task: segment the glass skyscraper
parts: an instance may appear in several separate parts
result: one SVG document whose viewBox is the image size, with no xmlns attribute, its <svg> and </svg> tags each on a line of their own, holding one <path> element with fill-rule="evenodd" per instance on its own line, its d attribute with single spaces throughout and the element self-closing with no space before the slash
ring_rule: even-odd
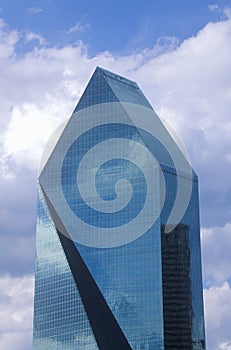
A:
<svg viewBox="0 0 231 350">
<path fill-rule="evenodd" d="M 70 119 L 58 128 L 49 141 L 42 159 L 38 185 L 38 214 L 37 218 L 33 350 L 165 350 L 169 349 L 196 350 L 205 349 L 204 321 L 202 287 L 198 190 L 198 180 L 180 144 L 176 143 L 135 82 L 97 67 Z"/>
</svg>

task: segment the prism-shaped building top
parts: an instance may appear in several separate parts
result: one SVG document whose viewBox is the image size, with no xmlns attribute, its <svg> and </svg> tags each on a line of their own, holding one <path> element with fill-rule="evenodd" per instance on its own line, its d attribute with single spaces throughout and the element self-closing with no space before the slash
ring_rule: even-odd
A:
<svg viewBox="0 0 231 350">
<path fill-rule="evenodd" d="M 192 350 L 205 350 L 205 344 L 201 265 L 198 190 L 198 180 L 187 158 L 158 117 L 136 83 L 97 67 L 69 121 L 65 123 L 54 133 L 45 150 L 39 175 L 38 210 L 36 241 L 36 261 L 33 350 L 169 350 L 173 349 Z"/>
</svg>

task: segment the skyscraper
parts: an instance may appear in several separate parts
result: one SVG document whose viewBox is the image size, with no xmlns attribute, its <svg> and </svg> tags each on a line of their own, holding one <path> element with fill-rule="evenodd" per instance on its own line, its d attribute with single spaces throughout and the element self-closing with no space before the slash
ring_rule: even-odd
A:
<svg viewBox="0 0 231 350">
<path fill-rule="evenodd" d="M 38 211 L 36 242 L 37 253 L 36 261 L 33 350 L 39 350 L 162 350 L 172 349 L 193 350 L 205 349 L 204 321 L 202 287 L 198 191 L 198 180 L 185 154 L 158 117 L 136 83 L 98 67 L 92 76 L 69 121 L 63 124 L 53 135 L 44 152 L 39 176 Z"/>
</svg>

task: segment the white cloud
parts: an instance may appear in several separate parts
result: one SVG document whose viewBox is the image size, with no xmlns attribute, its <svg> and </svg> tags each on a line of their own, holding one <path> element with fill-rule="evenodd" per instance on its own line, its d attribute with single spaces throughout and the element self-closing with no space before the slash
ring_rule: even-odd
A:
<svg viewBox="0 0 231 350">
<path fill-rule="evenodd" d="M 230 7 L 226 7 L 224 10 L 224 13 L 226 17 L 230 19 L 231 17 L 231 8 Z"/>
<path fill-rule="evenodd" d="M 231 276 L 231 269 L 230 271 L 231 261 L 230 255 L 231 247 L 231 224 L 229 222 L 223 227 L 203 228 L 201 237 L 202 239 L 203 263 L 204 277 L 205 283 L 208 287 L 204 291 L 205 317 L 207 340 L 207 349 L 212 350 L 231 350 L 230 324 L 231 320 L 230 312 L 231 308 L 231 288 L 229 283 Z"/>
<path fill-rule="evenodd" d="M 61 105 L 61 101 L 57 101 L 51 96 L 47 96 L 47 106 L 39 106 L 33 103 L 25 103 L 12 109 L 10 122 L 6 131 L 4 140 L 5 152 L 5 156 L 13 154 L 16 161 L 21 164 L 30 165 L 37 168 L 38 166 L 38 162 L 40 158 L 45 144 L 54 129 L 54 126 L 59 124 L 63 117 L 61 113 L 65 107 Z"/>
<path fill-rule="evenodd" d="M 14 348 L 17 343 L 17 349 L 22 350 L 31 349 L 32 335 L 31 336 L 32 322 L 32 306 L 33 294 L 34 278 L 30 276 L 26 276 L 22 278 L 14 278 L 7 276 L 0 278 L 0 348 L 6 350 Z"/>
<path fill-rule="evenodd" d="M 212 4 L 208 6 L 209 10 L 214 11 L 218 10 L 219 8 L 218 4 L 214 4 L 216 3 Z"/>
<path fill-rule="evenodd" d="M 34 33 L 30 31 L 26 33 L 25 38 L 25 42 L 29 42 L 33 40 L 37 40 L 38 41 L 40 45 L 44 45 L 45 44 L 45 40 L 44 37 L 41 36 L 41 35 Z"/>
<path fill-rule="evenodd" d="M 223 350 L 231 350 L 231 341 L 224 341 L 226 342 L 222 342 L 220 345 L 220 349 Z"/>
<path fill-rule="evenodd" d="M 85 30 L 90 27 L 90 24 L 89 23 L 84 21 L 84 16 L 77 22 L 76 23 L 76 24 L 67 31 L 67 34 L 75 33 L 79 33 L 84 31 Z"/>
<path fill-rule="evenodd" d="M 230 328 L 230 321 L 231 299 L 231 290 L 230 286 L 226 281 L 220 286 L 214 286 L 204 290 L 205 312 L 206 317 L 207 341 L 207 348 L 210 350 L 216 350 L 221 349 L 229 350 L 231 341 Z"/>
<path fill-rule="evenodd" d="M 139 81 L 144 82 L 145 89 L 152 100 L 154 99 L 151 95 L 155 94 L 155 101 L 154 106 L 159 110 L 166 108 L 174 114 L 176 120 L 169 120 L 180 130 L 195 128 L 203 132 L 210 147 L 214 142 L 217 144 L 220 137 L 219 133 L 223 133 L 227 140 L 229 139 L 228 135 L 231 127 L 229 120 L 229 108 L 231 101 L 230 88 L 231 90 L 229 75 L 230 70 L 229 59 L 231 51 L 229 43 L 229 39 L 231 31 L 231 21 L 227 20 L 216 23 L 210 23 L 198 33 L 198 35 L 185 41 L 178 49 L 173 52 L 167 53 L 151 60 L 142 66 L 137 72 Z"/>
<path fill-rule="evenodd" d="M 41 12 L 44 10 L 42 8 L 38 7 L 31 7 L 27 9 L 28 12 L 32 14 L 36 14 Z"/>
<path fill-rule="evenodd" d="M 0 18 L 0 62 L 5 59 L 7 59 L 14 53 L 14 49 L 15 45 L 19 39 L 19 36 L 17 31 L 15 30 L 8 31 L 6 24 L 2 18 Z"/>
<path fill-rule="evenodd" d="M 230 253 L 231 249 L 231 224 L 227 223 L 224 227 L 215 227 L 207 229 L 202 229 L 202 240 L 203 256 L 204 278 L 207 285 L 218 285 L 231 278 L 231 268 L 230 270 L 231 262 L 231 257 Z"/>
</svg>

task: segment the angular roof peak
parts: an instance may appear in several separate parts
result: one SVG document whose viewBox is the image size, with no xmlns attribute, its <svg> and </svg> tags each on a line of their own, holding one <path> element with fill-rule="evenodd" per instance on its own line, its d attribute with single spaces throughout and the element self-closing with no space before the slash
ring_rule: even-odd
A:
<svg viewBox="0 0 231 350">
<path fill-rule="evenodd" d="M 95 70 L 95 71 L 99 71 L 100 72 L 104 75 L 110 78 L 115 79 L 124 83 L 130 84 L 137 87 L 138 88 L 139 88 L 136 82 L 127 78 L 124 77 L 116 73 L 114 73 L 101 67 L 97 66 Z"/>
<path fill-rule="evenodd" d="M 96 67 L 96 68 L 87 86 L 76 107 L 74 112 L 78 111 L 85 108 L 98 104 L 104 103 L 119 102 L 124 102 L 136 104 L 152 109 L 152 107 L 145 97 L 142 92 L 139 88 L 136 82 L 133 81 L 111 72 L 100 67 Z"/>
</svg>

